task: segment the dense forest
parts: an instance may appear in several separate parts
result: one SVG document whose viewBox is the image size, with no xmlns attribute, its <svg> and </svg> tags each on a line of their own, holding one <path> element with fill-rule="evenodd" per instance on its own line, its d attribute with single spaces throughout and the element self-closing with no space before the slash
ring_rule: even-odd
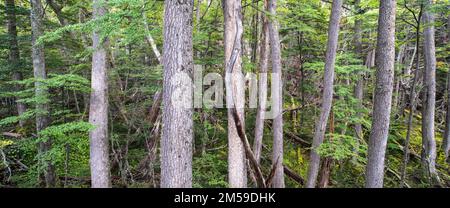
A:
<svg viewBox="0 0 450 208">
<path fill-rule="evenodd" d="M 1 0 L 0 12 L 0 187 L 129 188 L 349 188 L 425 188 L 450 187 L 450 2 L 446 0 L 161 0 Z"/>
</svg>

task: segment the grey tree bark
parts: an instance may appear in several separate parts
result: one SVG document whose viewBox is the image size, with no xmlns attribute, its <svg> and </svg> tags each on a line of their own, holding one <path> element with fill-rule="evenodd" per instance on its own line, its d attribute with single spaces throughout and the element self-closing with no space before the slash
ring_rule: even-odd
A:
<svg viewBox="0 0 450 208">
<path fill-rule="evenodd" d="M 369 140 L 368 159 L 366 170 L 366 177 L 365 188 L 379 188 L 383 187 L 384 168 L 385 154 L 389 130 L 393 88 L 395 53 L 395 31 L 396 9 L 396 0 L 386 0 L 380 2 L 378 26 L 378 33 L 376 55 L 376 64 L 377 68 L 376 75 L 376 90 L 375 88 L 372 128 Z"/>
<path fill-rule="evenodd" d="M 45 64 L 44 46 L 36 44 L 39 37 L 43 35 L 44 28 L 43 22 L 44 10 L 42 4 L 40 0 L 31 0 L 31 16 L 32 38 L 32 60 L 33 64 L 34 78 L 38 80 L 35 83 L 35 97 L 46 99 L 48 96 L 48 91 L 45 85 L 39 80 L 43 80 L 47 79 Z M 50 122 L 49 113 L 49 106 L 47 102 L 38 102 L 36 105 L 36 130 L 38 134 L 48 126 Z M 53 187 L 56 183 L 56 179 L 55 175 L 54 168 L 51 161 L 45 161 L 46 168 L 44 174 L 45 183 L 47 187 Z M 44 142 L 39 143 L 39 152 L 42 154 L 48 151 L 51 147 L 51 140 Z"/>
<path fill-rule="evenodd" d="M 193 23 L 193 12 L 194 0 L 165 0 L 164 29 L 163 63 L 164 69 L 163 102 L 163 129 L 161 141 L 161 188 L 188 188 L 192 187 L 192 159 L 193 133 L 193 87 L 189 82 L 193 77 L 193 45 L 192 41 Z"/>
<path fill-rule="evenodd" d="M 362 41 L 362 24 L 363 22 L 360 16 L 355 20 L 354 31 L 355 32 L 354 39 L 355 49 L 356 55 L 362 59 L 364 61 Z M 358 75 L 358 79 L 355 86 L 354 95 L 358 102 L 357 107 L 358 105 L 358 109 L 363 107 L 364 85 L 364 75 L 361 73 L 362 74 Z M 361 123 L 356 123 L 355 126 L 355 132 L 359 140 L 363 139 L 363 132 Z M 360 0 L 356 0 L 355 3 L 355 7 L 359 15 L 361 13 Z M 356 117 L 360 118 L 362 117 L 362 113 L 358 112 Z"/>
<path fill-rule="evenodd" d="M 446 120 L 446 124 L 443 141 L 443 145 L 442 146 L 446 161 L 449 157 L 450 153 L 450 70 L 447 74 L 447 109 Z M 448 31 L 447 38 L 447 42 L 450 42 L 450 14 L 448 17 L 447 29 Z M 447 59 L 447 63 L 450 63 L 450 56 L 448 56 Z"/>
<path fill-rule="evenodd" d="M 225 76 L 226 86 L 226 97 L 228 112 L 228 175 L 229 187 L 234 188 L 245 188 L 247 185 L 247 181 L 246 160 L 244 148 L 236 128 L 236 124 L 233 118 L 232 109 L 235 107 L 243 126 L 245 129 L 244 106 L 244 98 L 245 94 L 241 60 L 242 49 L 242 45 L 241 45 L 243 32 L 241 8 L 242 7 L 241 0 L 223 0 L 224 22 L 225 26 L 224 30 L 225 48 L 225 63 L 226 69 L 231 69 L 230 71 L 226 70 Z"/>
<path fill-rule="evenodd" d="M 17 35 L 17 26 L 15 2 L 14 0 L 5 0 L 5 6 L 7 17 L 7 22 L 9 45 L 9 61 L 12 67 L 13 73 L 12 81 L 19 81 L 23 79 L 23 76 L 20 70 L 20 52 L 18 44 Z M 16 102 L 16 105 L 18 116 L 22 115 L 26 110 L 26 105 L 20 102 Z M 23 90 L 21 85 L 15 84 L 15 91 L 18 92 Z M 19 124 L 22 128 L 25 121 L 20 119 Z M 17 97 L 16 100 L 21 99 Z"/>
<path fill-rule="evenodd" d="M 339 26 L 341 14 L 342 4 L 342 0 L 333 0 L 332 9 L 329 26 L 327 48 L 325 64 L 324 83 L 321 111 L 320 117 L 316 124 L 311 153 L 310 154 L 310 161 L 308 170 L 306 188 L 315 188 L 316 186 L 318 173 L 320 168 L 320 157 L 316 151 L 317 148 L 323 143 L 328 120 L 332 105 L 334 89 L 334 73 L 339 34 Z"/>
<path fill-rule="evenodd" d="M 89 122 L 96 127 L 89 133 L 90 143 L 90 157 L 91 179 L 91 184 L 92 188 L 111 188 L 111 182 L 110 169 L 109 148 L 108 125 L 108 111 L 109 107 L 108 98 L 108 52 L 109 43 L 108 39 L 102 36 L 99 31 L 94 31 L 92 36 L 93 48 L 94 51 L 92 57 L 91 90 L 90 101 Z M 97 19 L 107 14 L 107 8 L 102 4 L 100 0 L 93 0 L 93 18 Z"/>
<path fill-rule="evenodd" d="M 436 89 L 436 62 L 435 39 L 434 19 L 434 15 L 430 9 L 433 4 L 431 0 L 424 0 L 425 8 L 423 16 L 424 30 L 424 52 L 425 62 L 423 103 L 422 120 L 422 164 L 429 176 L 433 178 L 437 175 L 435 166 L 436 154 L 435 128 L 435 121 Z"/>
<path fill-rule="evenodd" d="M 280 39 L 278 30 L 279 26 L 278 22 L 275 17 L 276 17 L 277 1 L 275 0 L 269 0 L 268 11 L 271 16 L 268 23 L 270 38 L 271 46 L 272 68 L 273 75 L 272 80 L 272 87 L 275 89 L 272 91 L 273 103 L 272 108 L 274 113 L 276 113 L 273 123 L 274 138 L 273 143 L 273 152 L 272 159 L 273 167 L 275 167 L 275 172 L 272 183 L 272 187 L 277 188 L 284 188 L 285 186 L 284 178 L 283 157 L 283 112 L 283 93 L 282 84 L 283 86 L 282 77 L 281 50 Z M 264 88 L 259 90 L 265 90 Z"/>
<path fill-rule="evenodd" d="M 270 52 L 269 35 L 267 23 L 267 20 L 264 16 L 263 21 L 263 25 L 261 42 L 260 51 L 260 71 L 258 87 L 259 91 L 258 97 L 259 103 L 257 110 L 256 120 L 255 125 L 255 137 L 253 149 L 256 159 L 259 164 L 261 156 L 262 143 L 264 132 L 264 124 L 267 104 L 267 100 L 268 74 L 267 76 L 268 70 L 268 61 Z"/>
</svg>

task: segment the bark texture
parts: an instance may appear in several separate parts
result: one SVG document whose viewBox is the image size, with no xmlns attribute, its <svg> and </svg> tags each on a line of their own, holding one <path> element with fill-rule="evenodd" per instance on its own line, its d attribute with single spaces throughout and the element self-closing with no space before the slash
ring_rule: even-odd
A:
<svg viewBox="0 0 450 208">
<path fill-rule="evenodd" d="M 277 188 L 284 188 L 285 186 L 284 178 L 283 157 L 283 116 L 282 111 L 283 106 L 282 73 L 281 54 L 281 50 L 280 39 L 278 29 L 279 27 L 278 22 L 275 17 L 276 17 L 277 1 L 275 0 L 269 0 L 268 11 L 272 18 L 270 18 L 268 25 L 269 29 L 271 46 L 272 68 L 273 75 L 272 80 L 272 91 L 273 103 L 272 108 L 275 115 L 273 123 L 274 138 L 273 143 L 273 152 L 272 159 L 273 167 L 275 167 L 275 172 L 272 183 L 272 187 Z"/>
<path fill-rule="evenodd" d="M 437 174 L 435 165 L 436 155 L 435 125 L 436 92 L 436 62 L 435 39 L 434 16 L 431 10 L 432 2 L 431 0 L 427 0 L 424 2 L 425 8 L 423 16 L 424 30 L 424 54 L 425 60 L 424 85 L 422 119 L 422 162 L 428 176 L 434 177 Z"/>
<path fill-rule="evenodd" d="M 444 154 L 446 159 L 447 160 L 448 160 L 450 152 L 450 69 L 447 75 L 447 108 L 446 121 L 446 125 L 445 129 L 443 145 L 442 144 Z M 448 16 L 447 29 L 447 45 L 450 41 L 450 15 Z M 450 54 L 447 58 L 447 63 L 450 63 Z M 450 9 L 450 5 L 448 8 Z"/>
<path fill-rule="evenodd" d="M 193 130 L 193 87 L 189 81 L 193 79 L 193 45 L 192 41 L 193 23 L 193 12 L 194 0 L 165 0 L 163 61 L 164 71 L 163 107 L 163 131 L 161 141 L 161 188 L 188 188 L 192 187 L 192 164 Z"/>
<path fill-rule="evenodd" d="M 394 73 L 395 53 L 395 31 L 396 9 L 396 0 L 386 0 L 380 2 L 380 11 L 378 23 L 378 33 L 376 55 L 376 64 L 377 68 L 376 75 L 376 90 L 375 88 L 372 128 L 369 140 L 368 159 L 366 170 L 366 180 L 365 184 L 366 188 L 379 188 L 383 187 L 384 168 L 385 154 L 389 130 L 392 99 Z"/>
<path fill-rule="evenodd" d="M 270 52 L 269 37 L 267 22 L 267 18 L 264 18 L 263 23 L 263 27 L 260 50 L 260 71 L 258 87 L 259 91 L 258 98 L 259 104 L 257 110 L 256 120 L 255 127 L 255 139 L 253 149 L 256 159 L 259 164 L 261 156 L 262 143 L 264 132 L 264 124 L 267 104 L 268 74 L 267 76 L 268 70 L 268 60 Z"/>
<path fill-rule="evenodd" d="M 362 21 L 361 17 L 358 16 L 356 20 L 355 21 L 354 30 L 355 34 L 354 37 L 355 51 L 358 57 L 362 59 L 363 61 L 364 57 L 363 55 L 362 36 L 362 25 L 363 21 Z M 363 107 L 364 85 L 364 76 L 361 72 L 361 74 L 359 74 L 358 79 L 356 83 L 354 93 L 356 98 L 358 102 L 357 106 L 361 109 Z M 355 132 L 358 139 L 363 139 L 363 132 L 361 123 L 356 123 L 355 126 Z M 360 0 L 356 0 L 355 2 L 355 6 L 358 13 L 358 15 L 360 15 L 360 11 L 361 9 L 360 4 Z M 358 112 L 356 117 L 360 118 L 362 117 L 362 113 Z"/>
<path fill-rule="evenodd" d="M 110 188 L 111 184 L 109 150 L 108 127 L 108 111 L 109 107 L 108 98 L 108 63 L 107 49 L 109 45 L 107 38 L 102 38 L 98 31 L 94 31 L 92 38 L 94 51 L 92 57 L 91 90 L 90 101 L 89 122 L 96 127 L 89 133 L 90 143 L 90 157 L 91 179 L 91 184 L 92 188 Z M 100 18 L 108 13 L 105 6 L 100 3 L 103 1 L 97 0 L 93 0 L 93 18 Z"/>
<path fill-rule="evenodd" d="M 334 73 L 339 34 L 339 26 L 341 14 L 342 6 L 342 0 L 333 0 L 332 9 L 329 26 L 327 48 L 325 64 L 324 83 L 321 111 L 320 117 L 316 124 L 311 153 L 306 185 L 307 188 L 315 188 L 316 186 L 318 174 L 320 167 L 320 157 L 316 151 L 317 148 L 323 143 L 330 113 L 332 105 L 334 89 L 333 90 L 334 80 Z"/>
<path fill-rule="evenodd" d="M 245 128 L 244 107 L 244 98 L 245 94 L 241 60 L 242 48 L 241 42 L 242 40 L 243 30 L 241 8 L 242 10 L 241 0 L 225 0 L 223 2 L 225 30 L 225 60 L 226 72 L 225 76 L 226 86 L 226 96 L 228 112 L 228 175 L 229 187 L 234 188 L 245 188 L 247 185 L 246 161 L 244 147 L 240 139 L 232 113 L 232 109 L 236 108 L 237 112 L 242 123 L 243 128 Z"/>
<path fill-rule="evenodd" d="M 42 4 L 40 0 L 31 0 L 31 16 L 32 38 L 32 57 L 34 77 L 37 81 L 35 83 L 35 97 L 46 100 L 48 97 L 48 91 L 46 87 L 40 80 L 44 80 L 47 79 L 45 65 L 44 46 L 36 44 L 39 37 L 43 35 L 43 22 L 44 10 Z M 37 133 L 47 128 L 50 122 L 49 113 L 49 107 L 48 102 L 38 102 L 36 105 L 36 129 Z M 46 166 L 45 171 L 43 175 L 45 182 L 46 187 L 54 187 L 56 183 L 56 179 L 55 175 L 54 168 L 51 161 L 43 161 Z M 39 143 L 39 150 L 40 154 L 47 152 L 51 147 L 51 141 L 48 141 Z"/>
</svg>

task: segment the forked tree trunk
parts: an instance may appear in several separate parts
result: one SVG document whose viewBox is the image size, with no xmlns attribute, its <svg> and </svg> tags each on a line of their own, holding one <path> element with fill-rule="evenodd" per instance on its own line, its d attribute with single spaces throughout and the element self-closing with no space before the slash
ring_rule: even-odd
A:
<svg viewBox="0 0 450 208">
<path fill-rule="evenodd" d="M 379 188 L 383 187 L 385 153 L 389 131 L 391 107 L 392 103 L 393 82 L 394 76 L 395 50 L 395 31 L 396 9 L 396 0 L 386 0 L 380 2 L 380 11 L 378 23 L 378 33 L 376 55 L 376 64 L 377 68 L 376 75 L 376 90 L 375 88 L 372 128 L 369 140 L 368 159 L 366 170 L 366 180 L 365 184 L 366 188 Z"/>
<path fill-rule="evenodd" d="M 308 188 L 315 188 L 320 167 L 320 157 L 316 151 L 317 148 L 323 143 L 328 120 L 332 105 L 334 89 L 334 74 L 336 54 L 338 44 L 339 32 L 339 25 L 340 21 L 342 4 L 342 0 L 333 0 L 332 9 L 329 26 L 328 36 L 328 40 L 325 64 L 324 81 L 324 85 L 320 118 L 319 119 L 316 124 L 311 153 L 306 186 Z"/>
<path fill-rule="evenodd" d="M 108 125 L 108 111 L 109 107 L 108 98 L 108 60 L 107 51 L 109 46 L 109 42 L 107 38 L 101 36 L 99 31 L 94 31 L 92 36 L 93 48 L 94 51 L 92 56 L 91 91 L 90 99 L 89 122 L 96 127 L 89 133 L 90 143 L 90 156 L 91 178 L 91 184 L 92 188 L 111 188 L 111 182 L 110 169 L 109 148 Z M 93 18 L 98 19 L 107 14 L 107 10 L 100 0 L 93 0 Z"/>
<path fill-rule="evenodd" d="M 193 88 L 191 80 L 194 72 L 193 59 L 193 48 L 192 37 L 193 27 L 192 23 L 193 19 L 193 1 L 167 0 L 165 4 L 164 29 L 164 39 L 163 62 L 164 69 L 163 102 L 163 129 L 161 143 L 161 188 L 188 188 L 192 187 L 192 170 L 193 138 L 194 134 L 193 129 Z"/>
</svg>

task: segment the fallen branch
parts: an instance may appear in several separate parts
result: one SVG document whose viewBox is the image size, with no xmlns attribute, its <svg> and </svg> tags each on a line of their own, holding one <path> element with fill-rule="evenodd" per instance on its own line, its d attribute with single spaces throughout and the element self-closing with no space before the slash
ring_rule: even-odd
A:
<svg viewBox="0 0 450 208">
<path fill-rule="evenodd" d="M 266 183 L 260 167 L 250 147 L 250 145 L 245 133 L 245 131 L 243 127 L 241 119 L 240 119 L 238 114 L 236 108 L 232 108 L 230 109 L 236 126 L 237 132 L 243 144 L 246 155 L 250 162 L 250 164 L 255 174 L 257 185 L 260 188 L 266 188 Z"/>
<path fill-rule="evenodd" d="M 299 175 L 285 165 L 284 166 L 284 172 L 286 176 L 287 176 L 298 183 L 303 186 L 305 182 L 305 180 Z"/>
<path fill-rule="evenodd" d="M 8 132 L 3 132 L 2 135 L 3 136 L 15 138 L 20 138 L 23 136 L 21 134 Z"/>
</svg>

